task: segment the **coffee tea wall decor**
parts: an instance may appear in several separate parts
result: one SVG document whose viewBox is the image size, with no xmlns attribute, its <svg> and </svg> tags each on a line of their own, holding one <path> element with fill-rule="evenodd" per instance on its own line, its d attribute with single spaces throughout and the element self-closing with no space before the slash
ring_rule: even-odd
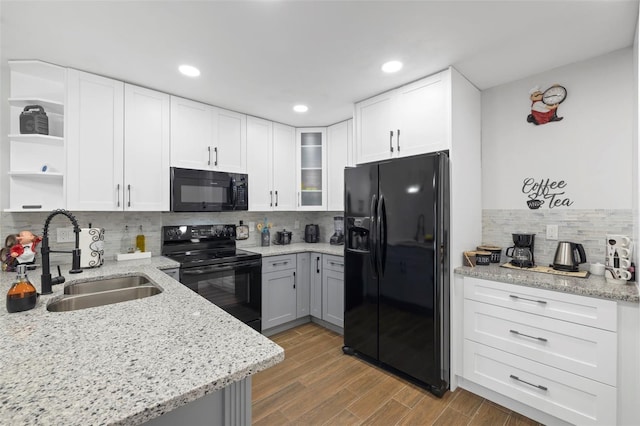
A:
<svg viewBox="0 0 640 426">
<path fill-rule="evenodd" d="M 543 92 L 539 87 L 535 87 L 529 91 L 531 103 L 531 111 L 527 118 L 527 122 L 531 123 L 535 125 L 540 125 L 556 121 L 560 121 L 564 118 L 557 115 L 559 105 L 567 98 L 567 89 L 560 85 L 554 84 Z"/>
<path fill-rule="evenodd" d="M 537 209 L 546 204 L 549 209 L 560 207 L 568 207 L 574 203 L 570 198 L 566 196 L 566 191 L 567 183 L 563 180 L 554 181 L 548 178 L 538 180 L 531 177 L 527 177 L 523 181 L 521 192 L 526 195 L 528 199 L 526 202 L 530 209 Z"/>
</svg>

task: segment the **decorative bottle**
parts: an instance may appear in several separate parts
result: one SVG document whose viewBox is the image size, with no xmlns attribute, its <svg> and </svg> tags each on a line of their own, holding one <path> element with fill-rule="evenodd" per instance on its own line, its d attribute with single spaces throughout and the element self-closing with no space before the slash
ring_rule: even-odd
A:
<svg viewBox="0 0 640 426">
<path fill-rule="evenodd" d="M 128 225 L 125 225 L 124 232 L 121 241 L 121 245 L 120 252 L 123 253 L 133 253 L 134 249 L 131 236 L 129 232 Z"/>
<path fill-rule="evenodd" d="M 140 252 L 144 252 L 145 250 L 145 237 L 143 233 L 142 226 L 141 224 L 139 227 L 139 233 L 136 237 L 136 246 L 135 250 Z"/>
<path fill-rule="evenodd" d="M 6 307 L 8 312 L 11 313 L 29 310 L 36 306 L 37 298 L 37 292 L 34 286 L 30 282 L 26 273 L 26 265 L 17 265 L 17 276 L 16 281 L 8 291 L 6 299 Z"/>
</svg>

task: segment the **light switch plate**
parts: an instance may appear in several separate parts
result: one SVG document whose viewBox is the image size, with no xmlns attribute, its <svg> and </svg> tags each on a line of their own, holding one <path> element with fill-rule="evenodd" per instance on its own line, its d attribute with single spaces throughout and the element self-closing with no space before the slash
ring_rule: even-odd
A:
<svg viewBox="0 0 640 426">
<path fill-rule="evenodd" d="M 73 227 L 60 227 L 62 228 L 57 228 L 57 237 L 56 241 L 59 243 L 75 242 L 75 235 L 73 231 Z"/>
<path fill-rule="evenodd" d="M 297 220 L 295 220 L 294 225 L 294 229 L 299 229 L 300 227 L 300 222 Z"/>
<path fill-rule="evenodd" d="M 558 240 L 558 225 L 547 225 L 546 230 L 546 239 L 549 240 Z"/>
<path fill-rule="evenodd" d="M 248 224 L 249 230 L 251 232 L 253 232 L 255 229 L 255 222 L 251 222 L 251 220 Z"/>
</svg>

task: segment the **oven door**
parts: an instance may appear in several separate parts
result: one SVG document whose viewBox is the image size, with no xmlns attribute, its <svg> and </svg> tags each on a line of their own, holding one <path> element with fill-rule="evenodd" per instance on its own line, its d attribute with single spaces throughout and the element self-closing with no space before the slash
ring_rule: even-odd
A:
<svg viewBox="0 0 640 426">
<path fill-rule="evenodd" d="M 188 268 L 180 268 L 180 282 L 203 297 L 261 333 L 261 259 L 256 260 L 236 261 L 208 266 Z"/>
<path fill-rule="evenodd" d="M 247 210 L 247 197 L 246 179 L 245 175 L 222 172 L 176 168 L 171 168 L 171 211 L 180 212 L 220 211 L 235 210 Z"/>
</svg>

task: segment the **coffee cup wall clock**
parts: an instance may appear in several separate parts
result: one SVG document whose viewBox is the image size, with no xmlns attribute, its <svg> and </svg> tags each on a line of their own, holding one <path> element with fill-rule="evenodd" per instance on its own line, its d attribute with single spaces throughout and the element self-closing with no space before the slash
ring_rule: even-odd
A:
<svg viewBox="0 0 640 426">
<path fill-rule="evenodd" d="M 529 93 L 531 102 L 531 112 L 527 117 L 527 122 L 537 125 L 545 124 L 551 122 L 560 121 L 565 117 L 559 117 L 557 114 L 558 107 L 567 98 L 567 89 L 560 85 L 556 84 L 547 89 L 543 92 L 537 87 L 532 88 Z"/>
</svg>

